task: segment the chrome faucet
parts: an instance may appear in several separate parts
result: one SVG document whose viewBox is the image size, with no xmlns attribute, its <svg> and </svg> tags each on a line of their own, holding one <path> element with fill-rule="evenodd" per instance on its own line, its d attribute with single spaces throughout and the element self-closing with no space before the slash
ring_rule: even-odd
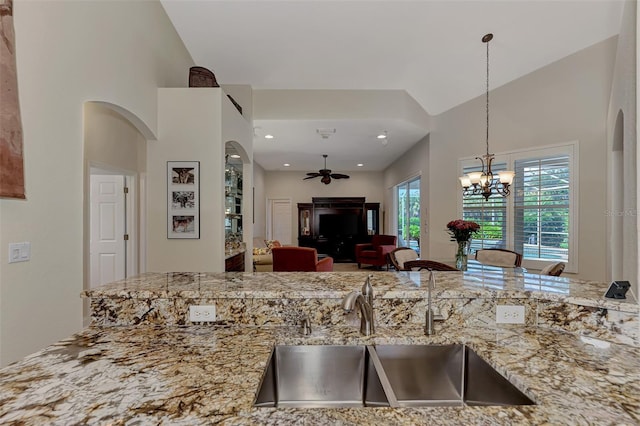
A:
<svg viewBox="0 0 640 426">
<path fill-rule="evenodd" d="M 430 335 L 434 334 L 433 321 L 444 321 L 444 317 L 441 315 L 435 315 L 432 308 L 432 299 L 431 295 L 433 290 L 435 290 L 435 277 L 434 273 L 431 269 L 430 272 L 427 289 L 428 289 L 428 305 L 427 309 L 426 314 L 425 335 Z"/>
<path fill-rule="evenodd" d="M 359 306 L 361 323 L 360 326 L 361 335 L 368 336 L 375 332 L 373 302 L 373 289 L 370 282 L 371 275 L 369 275 L 366 280 L 361 293 L 354 291 L 345 296 L 342 302 L 342 307 L 346 313 L 350 313 L 357 306 Z"/>
</svg>

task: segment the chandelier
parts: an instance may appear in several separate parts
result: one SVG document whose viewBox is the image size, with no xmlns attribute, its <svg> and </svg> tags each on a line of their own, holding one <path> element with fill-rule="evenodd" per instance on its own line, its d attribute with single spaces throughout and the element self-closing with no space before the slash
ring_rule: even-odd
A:
<svg viewBox="0 0 640 426">
<path fill-rule="evenodd" d="M 510 193 L 509 187 L 513 180 L 515 173 L 512 171 L 499 171 L 496 179 L 492 170 L 492 163 L 494 159 L 494 154 L 489 154 L 489 42 L 493 39 L 493 34 L 489 33 L 482 37 L 482 42 L 486 44 L 486 154 L 474 158 L 480 160 L 482 167 L 482 171 L 478 172 L 472 172 L 459 178 L 461 184 L 463 188 L 463 196 L 482 195 L 487 201 L 491 195 L 496 194 L 506 196 Z"/>
</svg>

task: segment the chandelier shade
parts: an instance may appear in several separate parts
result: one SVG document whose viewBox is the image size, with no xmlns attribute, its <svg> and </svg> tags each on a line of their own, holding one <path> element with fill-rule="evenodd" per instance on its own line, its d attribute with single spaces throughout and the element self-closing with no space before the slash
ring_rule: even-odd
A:
<svg viewBox="0 0 640 426">
<path fill-rule="evenodd" d="M 489 149 L 489 43 L 493 38 L 493 34 L 489 33 L 482 37 L 482 42 L 486 44 L 486 140 L 486 153 L 479 157 L 474 158 L 481 161 L 482 170 L 478 172 L 471 172 L 458 178 L 463 189 L 463 196 L 467 196 L 482 195 L 487 201 L 491 195 L 507 196 L 510 192 L 509 188 L 513 181 L 515 174 L 513 171 L 499 171 L 496 178 L 492 170 L 492 163 L 494 159 L 494 154 L 490 154 Z"/>
</svg>

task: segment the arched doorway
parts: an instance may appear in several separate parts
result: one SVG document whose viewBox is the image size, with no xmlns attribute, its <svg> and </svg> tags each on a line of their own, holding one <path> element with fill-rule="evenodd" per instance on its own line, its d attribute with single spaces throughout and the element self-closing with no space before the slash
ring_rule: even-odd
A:
<svg viewBox="0 0 640 426">
<path fill-rule="evenodd" d="M 225 143 L 225 247 L 234 242 L 243 241 L 248 249 L 245 253 L 245 270 L 250 271 L 252 263 L 251 251 L 253 232 L 253 189 L 251 185 L 252 181 L 252 165 L 248 154 L 241 144 L 232 140 Z"/>
<path fill-rule="evenodd" d="M 146 255 L 144 230 L 145 204 L 141 201 L 145 199 L 146 156 L 146 146 L 148 138 L 155 139 L 149 128 L 131 113 L 121 107 L 106 102 L 85 102 L 84 107 L 83 138 L 84 150 L 84 209 L 83 222 L 84 236 L 83 273 L 85 289 L 144 272 Z M 84 306 L 84 316 L 87 323 L 88 306 Z"/>
</svg>

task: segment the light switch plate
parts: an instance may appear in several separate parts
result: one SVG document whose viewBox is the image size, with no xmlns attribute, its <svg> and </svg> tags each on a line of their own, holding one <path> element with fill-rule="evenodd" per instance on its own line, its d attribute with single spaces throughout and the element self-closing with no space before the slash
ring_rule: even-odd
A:
<svg viewBox="0 0 640 426">
<path fill-rule="evenodd" d="M 9 251 L 8 255 L 9 257 L 8 262 L 13 263 L 29 261 L 30 259 L 30 242 L 24 242 L 20 243 L 9 243 Z"/>
<path fill-rule="evenodd" d="M 525 307 L 521 305 L 496 305 L 496 323 L 511 324 L 525 324 Z"/>
</svg>

